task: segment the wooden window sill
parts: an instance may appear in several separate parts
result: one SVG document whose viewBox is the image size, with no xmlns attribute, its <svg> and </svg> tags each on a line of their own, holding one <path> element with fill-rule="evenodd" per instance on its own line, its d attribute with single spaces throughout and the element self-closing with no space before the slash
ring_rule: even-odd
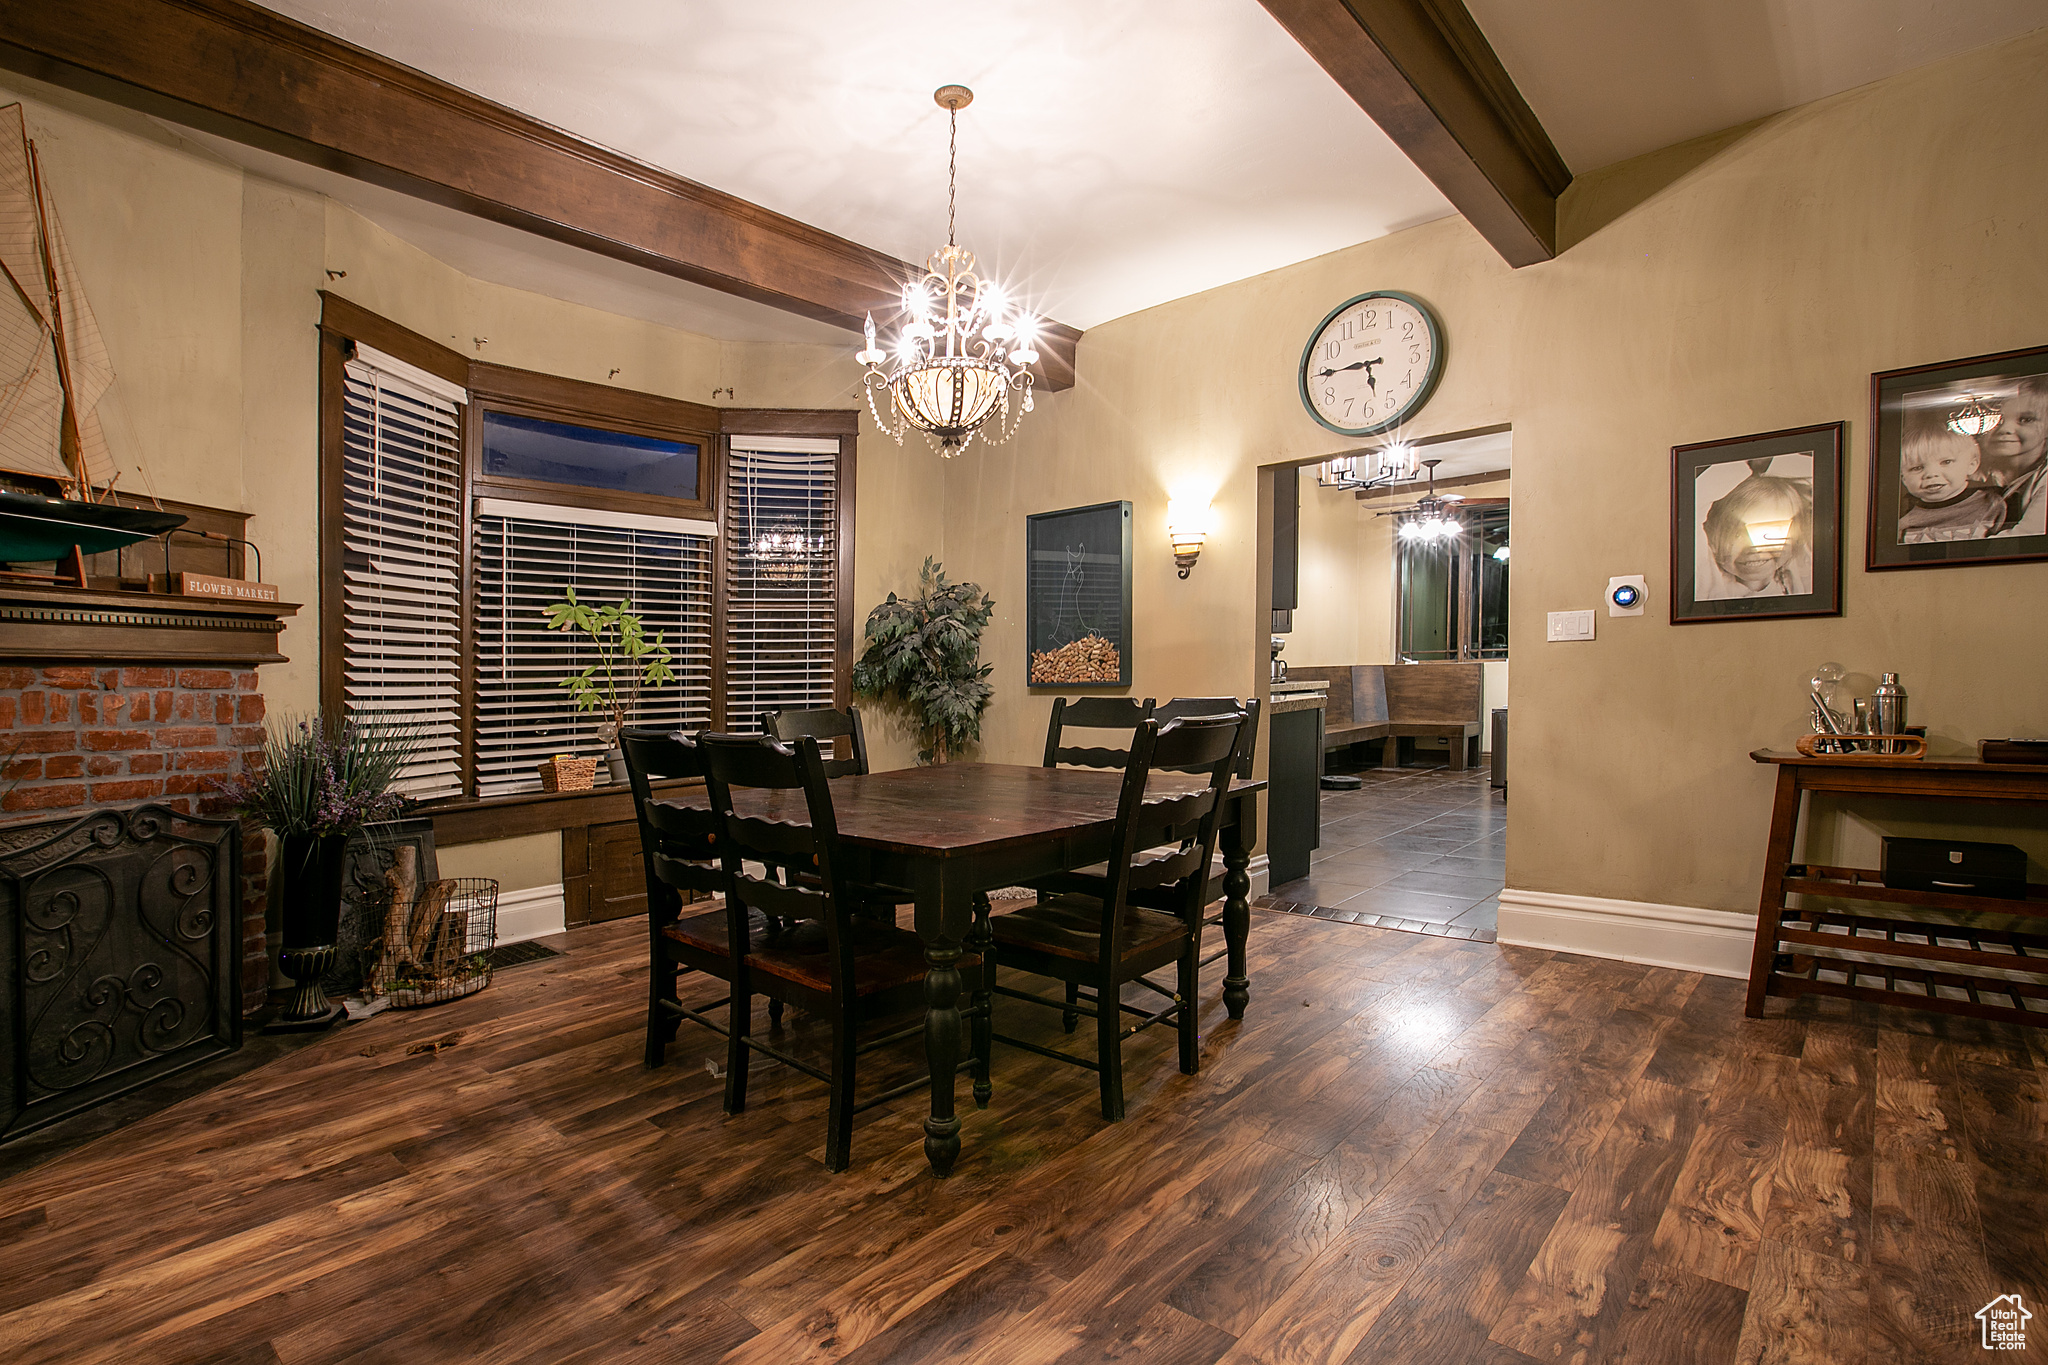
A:
<svg viewBox="0 0 2048 1365">
<path fill-rule="evenodd" d="M 437 848 L 634 820 L 631 786 L 605 786 L 583 791 L 554 793 L 531 792 L 488 798 L 456 798 L 424 805 L 410 813 L 415 817 L 432 819 Z M 701 788 L 702 780 L 689 779 L 654 784 L 657 792 Z"/>
</svg>

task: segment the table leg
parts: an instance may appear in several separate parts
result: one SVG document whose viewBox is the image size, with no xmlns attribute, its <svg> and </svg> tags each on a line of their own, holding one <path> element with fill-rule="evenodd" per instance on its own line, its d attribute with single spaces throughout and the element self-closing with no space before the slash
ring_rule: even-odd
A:
<svg viewBox="0 0 2048 1365">
<path fill-rule="evenodd" d="M 975 1062 L 972 1090 L 976 1107 L 986 1109 L 992 1096 L 990 1061 L 992 1042 L 992 988 L 995 978 L 995 952 L 990 920 L 991 904 L 986 892 L 975 895 L 974 925 L 970 939 L 970 946 L 980 959 L 971 994 L 973 1012 L 972 1043 Z"/>
<path fill-rule="evenodd" d="M 1223 850 L 1225 899 L 1222 925 L 1227 945 L 1227 972 L 1224 983 L 1223 996 L 1229 1018 L 1242 1020 L 1249 999 L 1246 954 L 1249 925 L 1249 899 L 1250 881 L 1248 873 L 1252 842 L 1255 837 L 1255 799 L 1248 796 L 1240 801 L 1237 821 L 1224 831 Z"/>
<path fill-rule="evenodd" d="M 1803 795 L 1796 766 L 1788 764 L 1779 766 L 1774 806 L 1769 829 L 1745 1011 L 1748 1017 L 1761 1017 L 1769 978 L 1775 957 L 1787 866 L 1790 862 Z"/>
<path fill-rule="evenodd" d="M 960 1121 L 955 1113 L 954 1086 L 960 1047 L 961 1017 L 958 1007 L 960 976 L 957 965 L 962 952 L 959 942 L 945 939 L 927 942 L 925 1042 L 930 1078 L 930 1112 L 925 1123 L 925 1154 L 935 1174 L 942 1178 L 949 1176 L 960 1151 Z"/>
</svg>

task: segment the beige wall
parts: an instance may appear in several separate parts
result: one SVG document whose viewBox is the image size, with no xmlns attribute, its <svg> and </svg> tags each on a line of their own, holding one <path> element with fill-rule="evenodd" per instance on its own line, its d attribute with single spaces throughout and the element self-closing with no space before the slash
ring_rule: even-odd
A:
<svg viewBox="0 0 2048 1365">
<path fill-rule="evenodd" d="M 1256 467 L 1334 450 L 1334 439 L 1301 411 L 1293 373 L 1303 339 L 1331 305 L 1370 287 L 1407 289 L 1432 303 L 1449 331 L 1449 369 L 1413 436 L 1512 423 L 1515 443 L 1514 778 L 1507 880 L 1514 887 L 1738 910 L 1754 905 L 1772 776 L 1745 757 L 1756 746 L 1787 747 L 1802 728 L 1801 682 L 1817 661 L 1836 658 L 1861 675 L 1900 670 L 1940 749 L 1956 753 L 1984 735 L 2048 732 L 2042 565 L 1876 574 L 1861 572 L 1870 372 L 2048 342 L 2048 188 L 2037 150 L 2048 137 L 2048 34 L 2034 35 L 1581 178 L 1562 205 L 1567 249 L 1557 261 L 1513 272 L 1460 220 L 1449 219 L 1102 325 L 1082 340 L 1078 389 L 1048 400 L 1017 446 L 963 456 L 947 476 L 948 545 L 954 568 L 990 584 L 1006 609 L 990 641 L 1000 690 L 990 714 L 991 756 L 1027 761 L 1039 743 L 1050 701 L 1021 687 L 1021 517 L 1030 511 L 1120 497 L 1136 504 L 1135 692 L 1160 696 L 1254 688 L 1266 634 L 1254 584 Z M 1834 620 L 1668 625 L 1668 450 L 1674 444 L 1846 419 L 1845 615 Z M 1646 573 L 1651 607 L 1642 619 L 1600 619 L 1595 643 L 1546 645 L 1544 612 L 1598 606 L 1609 575 Z M 1162 532 L 1165 498 L 1183 485 L 1214 493 L 1216 533 L 1190 581 L 1175 581 Z"/>
</svg>

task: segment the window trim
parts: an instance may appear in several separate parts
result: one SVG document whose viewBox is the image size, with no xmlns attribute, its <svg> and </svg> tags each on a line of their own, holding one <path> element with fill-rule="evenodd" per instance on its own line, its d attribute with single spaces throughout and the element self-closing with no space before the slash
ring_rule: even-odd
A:
<svg viewBox="0 0 2048 1365">
<path fill-rule="evenodd" d="M 1471 646 L 1470 639 L 1476 630 L 1478 584 L 1474 575 L 1460 572 L 1456 592 L 1447 594 L 1446 611 L 1450 617 L 1448 634 L 1457 652 L 1439 657 L 1417 658 L 1417 662 L 1507 662 L 1505 647 L 1498 655 Z M 1394 653 L 1397 658 L 1408 658 L 1410 555 L 1418 551 L 1403 544 L 1397 535 L 1394 541 Z M 1459 504 L 1460 535 L 1452 552 L 1462 563 L 1477 564 L 1478 550 L 1468 542 L 1478 526 L 1466 520 L 1465 513 L 1506 512 L 1510 505 L 1510 497 L 1465 500 Z"/>
<path fill-rule="evenodd" d="M 570 795 L 517 793 L 481 799 L 468 794 L 475 786 L 475 506 L 480 496 L 712 521 L 718 525 L 712 556 L 712 657 L 724 656 L 726 631 L 723 519 L 731 436 L 812 437 L 838 439 L 836 637 L 832 704 L 842 708 L 850 701 L 854 640 L 853 591 L 859 409 L 718 408 L 636 391 L 475 361 L 323 289 L 320 293 L 321 393 L 319 460 L 320 699 L 323 710 L 337 710 L 344 696 L 342 603 L 343 369 L 352 343 L 361 342 L 465 388 L 471 397 L 462 414 L 465 483 L 461 515 L 461 757 L 465 795 L 420 804 L 419 814 L 435 818 L 437 839 L 448 845 L 509 837 L 495 821 L 471 818 L 468 813 L 510 806 L 528 807 L 515 823 L 522 835 L 617 821 L 621 794 L 608 788 Z M 485 408 L 669 437 L 701 437 L 698 501 L 479 477 L 481 412 Z M 723 669 L 712 668 L 713 726 L 734 728 L 725 711 Z M 738 731 L 751 734 L 755 718 L 740 717 Z"/>
</svg>

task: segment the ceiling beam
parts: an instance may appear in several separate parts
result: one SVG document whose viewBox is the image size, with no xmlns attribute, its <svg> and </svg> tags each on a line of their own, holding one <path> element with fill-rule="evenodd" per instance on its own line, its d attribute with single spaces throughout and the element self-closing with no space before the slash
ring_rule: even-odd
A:
<svg viewBox="0 0 2048 1365">
<path fill-rule="evenodd" d="M 1556 256 L 1556 205 L 1572 176 L 1461 0 L 1260 0 L 1267 10 L 1411 159 L 1504 259 L 1517 268 Z"/>
<path fill-rule="evenodd" d="M 724 292 L 856 331 L 871 309 L 886 321 L 899 309 L 900 284 L 921 274 L 921 268 L 608 149 L 241 0 L 0 0 L 0 67 Z M 1047 390 L 1071 387 L 1078 329 L 1048 321 L 1040 339 L 1039 380 Z"/>
</svg>

